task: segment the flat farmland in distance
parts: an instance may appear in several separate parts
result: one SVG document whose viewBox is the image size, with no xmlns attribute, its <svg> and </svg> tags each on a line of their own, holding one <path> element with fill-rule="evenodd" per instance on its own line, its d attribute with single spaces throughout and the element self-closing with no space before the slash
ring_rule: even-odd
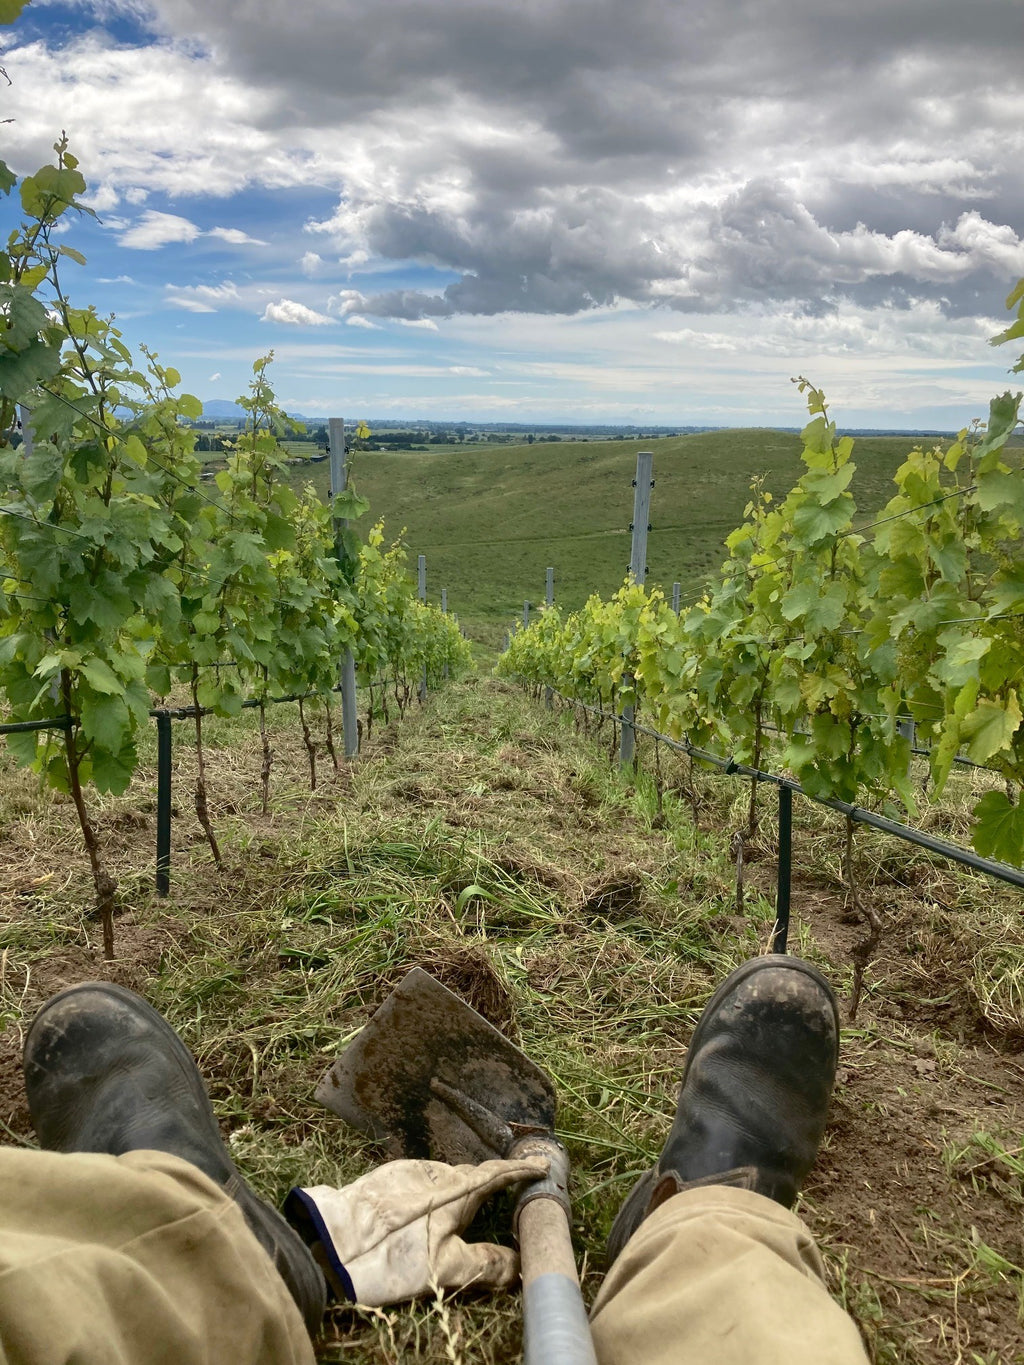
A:
<svg viewBox="0 0 1024 1365">
<path fill-rule="evenodd" d="M 353 483 L 371 502 L 370 518 L 384 518 L 386 534 L 396 536 L 404 526 L 410 555 L 427 555 L 429 597 L 436 602 L 442 587 L 448 589 L 449 606 L 467 626 L 493 643 L 508 620 L 522 611 L 523 601 L 543 602 L 546 566 L 554 566 L 556 600 L 568 609 L 579 607 L 590 593 L 611 594 L 628 570 L 636 453 L 643 448 L 654 451 L 654 478 L 648 555 L 649 581 L 670 590 L 676 579 L 690 592 L 722 564 L 725 538 L 741 521 L 752 477 L 763 473 L 774 496 L 783 497 L 802 472 L 798 435 L 764 429 L 742 429 L 644 441 L 601 441 L 467 447 L 426 452 L 356 452 L 353 458 Z M 866 521 L 895 493 L 892 475 L 917 440 L 911 437 L 868 437 L 855 440 L 853 493 Z M 327 463 L 293 471 L 296 484 L 310 480 L 325 494 L 330 480 Z"/>
</svg>

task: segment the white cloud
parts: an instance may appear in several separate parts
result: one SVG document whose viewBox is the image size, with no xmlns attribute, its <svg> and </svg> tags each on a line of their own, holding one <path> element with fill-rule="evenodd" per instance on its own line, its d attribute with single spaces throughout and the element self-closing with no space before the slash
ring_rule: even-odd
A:
<svg viewBox="0 0 1024 1365">
<path fill-rule="evenodd" d="M 448 372 L 456 375 L 476 377 L 486 377 L 490 372 L 484 369 L 472 366 L 465 366 L 458 365 L 448 367 Z"/>
<path fill-rule="evenodd" d="M 181 286 L 167 285 L 166 290 L 166 302 L 172 306 L 196 313 L 214 313 L 224 306 L 240 306 L 243 302 L 236 285 L 229 281 L 219 286 Z"/>
<path fill-rule="evenodd" d="M 317 274 L 324 264 L 322 258 L 317 252 L 311 251 L 306 251 L 301 258 L 299 264 L 302 273 L 308 277 L 312 277 Z"/>
<path fill-rule="evenodd" d="M 359 291 L 351 288 L 330 296 L 327 301 L 328 311 L 344 316 L 354 312 L 361 312 L 367 298 Z"/>
<path fill-rule="evenodd" d="M 171 306 L 195 313 L 205 314 L 214 313 L 218 310 L 210 304 L 196 298 L 185 296 L 169 296 L 167 301 Z"/>
<path fill-rule="evenodd" d="M 349 314 L 345 319 L 346 325 L 367 330 L 382 330 L 379 325 L 360 315 L 356 314 Z"/>
<path fill-rule="evenodd" d="M 237 228 L 215 227 L 208 231 L 205 235 L 220 239 L 232 245 L 257 245 L 264 246 L 269 245 L 265 240 L 251 236 L 243 230 Z"/>
<path fill-rule="evenodd" d="M 213 383 L 221 378 L 221 372 L 217 371 L 210 375 L 207 382 Z"/>
<path fill-rule="evenodd" d="M 96 282 L 103 285 L 120 284 L 136 285 L 137 281 L 132 276 L 125 274 L 114 277 L 99 277 Z"/>
<path fill-rule="evenodd" d="M 439 330 L 437 325 L 431 318 L 421 318 L 415 319 L 405 318 L 401 318 L 397 320 L 405 327 L 437 332 Z"/>
<path fill-rule="evenodd" d="M 688 328 L 656 331 L 652 334 L 655 339 L 671 344 L 692 346 L 725 351 L 736 351 L 740 348 L 737 340 L 718 333 L 703 332 Z"/>
<path fill-rule="evenodd" d="M 331 324 L 334 320 L 330 317 L 314 310 L 299 302 L 284 297 L 275 302 L 268 303 L 260 321 L 296 326 L 319 326 Z"/>
<path fill-rule="evenodd" d="M 172 243 L 190 243 L 200 235 L 200 230 L 191 220 L 178 216 L 148 209 L 138 221 L 119 236 L 118 242 L 121 247 L 140 250 L 153 250 Z"/>
</svg>

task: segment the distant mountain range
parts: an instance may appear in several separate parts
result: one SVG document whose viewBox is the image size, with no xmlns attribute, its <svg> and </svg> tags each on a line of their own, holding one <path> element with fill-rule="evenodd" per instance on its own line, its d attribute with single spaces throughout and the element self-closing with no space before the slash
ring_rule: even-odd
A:
<svg viewBox="0 0 1024 1365">
<path fill-rule="evenodd" d="M 582 425 L 541 423 L 441 421 L 434 419 L 401 420 L 392 418 L 370 419 L 368 424 L 373 432 L 380 435 L 391 429 L 420 429 L 429 431 L 504 432 L 540 432 L 608 436 L 618 435 L 625 439 L 673 435 L 698 434 L 727 428 L 689 425 L 661 426 L 638 426 L 630 424 L 602 425 Z M 210 421 L 239 422 L 246 418 L 245 411 L 236 402 L 220 399 L 210 399 L 203 402 L 203 419 Z M 931 437 L 949 437 L 955 433 L 935 430 L 886 428 L 844 428 L 842 433 L 861 437 L 889 435 Z M 292 412 L 288 416 L 312 429 L 327 425 L 327 417 L 304 415 Z M 796 427 L 771 428 L 793 434 L 801 429 Z"/>
<path fill-rule="evenodd" d="M 246 412 L 234 401 L 219 399 L 211 399 L 203 401 L 203 417 L 207 420 L 216 420 L 233 422 L 245 420 Z M 326 425 L 326 419 L 322 417 L 310 417 L 295 413 L 289 413 L 290 417 L 305 424 Z"/>
</svg>

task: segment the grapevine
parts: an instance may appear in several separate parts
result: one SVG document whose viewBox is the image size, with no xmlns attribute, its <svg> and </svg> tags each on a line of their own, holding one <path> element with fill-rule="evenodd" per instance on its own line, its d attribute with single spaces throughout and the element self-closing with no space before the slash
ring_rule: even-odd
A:
<svg viewBox="0 0 1024 1365">
<path fill-rule="evenodd" d="M 113 956 L 116 884 L 107 867 L 88 804 L 87 787 L 115 794 L 126 791 L 138 764 L 138 736 L 153 703 L 183 683 L 193 703 L 199 764 L 195 807 L 216 861 L 220 854 L 208 806 L 202 744 L 202 712 L 236 715 L 248 693 L 258 698 L 264 746 L 262 793 L 266 803 L 271 759 L 262 712 L 268 699 L 288 695 L 327 699 L 336 682 L 340 651 L 355 648 L 367 681 L 384 664 L 400 680 L 425 667 L 435 681 L 443 663 L 456 673 L 468 665 L 468 648 L 449 617 L 416 601 L 400 548 L 384 556 L 347 529 L 335 540 L 331 516 L 356 517 L 367 505 L 350 491 L 325 508 L 310 490 L 299 496 L 284 482 L 281 438 L 288 426 L 267 378 L 270 356 L 256 360 L 250 392 L 240 400 L 249 416 L 210 495 L 202 489 L 191 421 L 202 415 L 198 399 L 176 391 L 181 377 L 147 350 L 137 364 L 113 319 L 73 304 L 61 272 L 84 258 L 56 235 L 68 213 L 91 213 L 81 200 L 86 184 L 63 136 L 55 146 L 56 160 L 19 184 L 24 223 L 10 234 L 0 260 L 0 684 L 11 721 L 59 720 L 57 741 L 49 730 L 8 735 L 11 754 L 73 800 L 88 855 L 107 957 Z M 23 442 L 16 436 L 19 404 L 31 411 Z M 0 192 L 9 194 L 17 182 L 0 162 Z M 357 585 L 373 582 L 372 601 L 360 608 Z M 313 783 L 316 749 L 303 715 Z"/>
</svg>

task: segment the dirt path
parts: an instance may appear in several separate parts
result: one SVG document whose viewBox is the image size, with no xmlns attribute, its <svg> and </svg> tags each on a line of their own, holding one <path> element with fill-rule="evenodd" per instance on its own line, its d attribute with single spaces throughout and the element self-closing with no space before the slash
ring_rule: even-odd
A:
<svg viewBox="0 0 1024 1365">
<path fill-rule="evenodd" d="M 689 1033 L 717 979 L 769 941 L 774 863 L 767 843 L 748 860 L 746 910 L 737 916 L 728 848 L 741 789 L 696 778 L 699 828 L 693 829 L 686 768 L 666 766 L 663 811 L 649 782 L 634 790 L 607 762 L 610 733 L 591 738 L 505 686 L 480 680 L 453 687 L 377 740 L 351 781 L 304 793 L 299 734 L 274 737 L 283 758 L 272 817 L 257 815 L 258 745 L 242 726 L 223 727 L 221 763 L 231 766 L 230 798 L 213 807 L 228 855 L 225 872 L 215 873 L 184 814 L 176 825 L 176 895 L 161 905 L 145 890 L 152 831 L 120 816 L 146 808 L 142 786 L 105 811 L 127 892 L 118 925 L 119 962 L 103 965 L 74 837 L 56 837 L 68 814 L 27 793 L 23 776 L 0 772 L 0 800 L 7 798 L 7 864 L 1 869 L 0 1118 L 13 1140 L 29 1134 L 18 1063 L 21 1033 L 39 1002 L 64 983 L 107 975 L 141 990 L 173 1019 L 199 1057 L 235 1154 L 261 1190 L 275 1199 L 294 1181 L 353 1179 L 377 1154 L 313 1108 L 309 1095 L 326 1062 L 412 963 L 427 966 L 515 1037 L 555 1075 L 577 1177 L 576 1234 L 588 1294 L 599 1284 L 605 1234 L 618 1201 L 663 1140 Z M 1024 955 L 1011 901 L 902 851 L 897 878 L 881 852 L 872 864 L 870 890 L 888 926 L 856 1023 L 844 1031 L 840 1076 L 823 1153 L 805 1191 L 800 1210 L 823 1245 L 834 1291 L 857 1318 L 875 1361 L 923 1364 L 1024 1362 L 1021 1302 L 1024 1079 L 1012 973 Z M 334 1315 L 323 1360 L 450 1360 L 454 1331 L 458 1360 L 507 1362 L 519 1345 L 516 1301 L 466 1300 L 453 1304 L 445 1321 L 429 1303 L 374 1319 L 347 1309 Z M 809 824 L 798 828 L 793 947 L 824 967 L 845 1000 L 850 984 L 850 950 L 864 930 L 850 918 L 837 874 L 838 834 Z M 996 947 L 1011 959 L 1002 977 L 982 971 Z M 500 1210 L 482 1227 L 502 1233 Z M 187 788 L 186 756 L 175 780 Z"/>
</svg>

